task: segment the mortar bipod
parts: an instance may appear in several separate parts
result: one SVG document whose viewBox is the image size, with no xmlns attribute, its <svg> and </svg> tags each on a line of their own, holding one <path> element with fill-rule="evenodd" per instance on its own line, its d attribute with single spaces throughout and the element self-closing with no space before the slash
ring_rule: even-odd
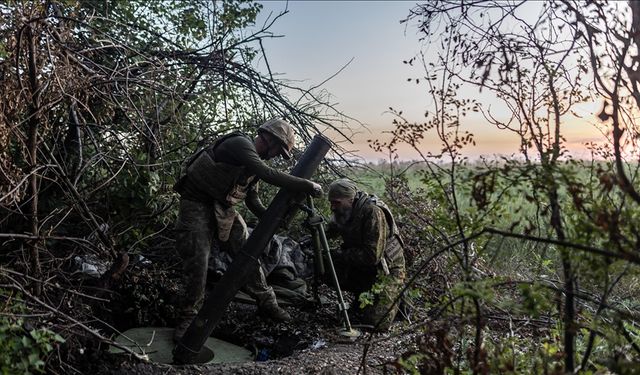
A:
<svg viewBox="0 0 640 375">
<path fill-rule="evenodd" d="M 338 299 L 338 307 L 341 314 L 344 325 L 344 329 L 339 332 L 340 335 L 354 338 L 360 336 L 360 332 L 352 328 L 349 318 L 347 309 L 339 283 L 338 278 L 336 273 L 324 227 L 324 220 L 322 216 L 317 214 L 314 205 L 313 198 L 307 195 L 307 206 L 302 206 L 301 209 L 308 214 L 306 221 L 307 226 L 312 230 L 312 234 L 316 265 L 319 260 L 319 266 L 315 266 L 315 270 L 324 273 L 324 264 L 322 254 L 326 260 L 329 267 L 330 275 L 336 288 Z M 317 294 L 317 285 L 314 292 Z"/>
</svg>

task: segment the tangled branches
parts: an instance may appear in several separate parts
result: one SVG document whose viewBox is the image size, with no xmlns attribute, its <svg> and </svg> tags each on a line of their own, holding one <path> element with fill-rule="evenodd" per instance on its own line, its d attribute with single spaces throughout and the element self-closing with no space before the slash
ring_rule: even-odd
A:
<svg viewBox="0 0 640 375">
<path fill-rule="evenodd" d="M 251 132 L 266 118 L 277 116 L 289 119 L 305 142 L 320 130 L 333 129 L 342 135 L 345 117 L 320 94 L 294 87 L 256 69 L 253 62 L 264 53 L 260 40 L 273 36 L 268 30 L 281 14 L 257 29 L 250 29 L 261 6 L 247 1 L 214 2 L 78 1 L 3 2 L 0 11 L 0 109 L 0 256 L 6 269 L 25 276 L 6 285 L 51 307 L 61 303 L 54 294 L 47 295 L 51 283 L 62 286 L 72 282 L 68 277 L 74 257 L 92 255 L 112 263 L 97 284 L 94 296 L 104 294 L 126 271 L 130 256 L 154 246 L 164 247 L 164 233 L 174 219 L 172 186 L 181 161 L 209 138 L 233 129 Z M 300 99 L 289 99 L 290 92 L 299 93 Z"/>
</svg>

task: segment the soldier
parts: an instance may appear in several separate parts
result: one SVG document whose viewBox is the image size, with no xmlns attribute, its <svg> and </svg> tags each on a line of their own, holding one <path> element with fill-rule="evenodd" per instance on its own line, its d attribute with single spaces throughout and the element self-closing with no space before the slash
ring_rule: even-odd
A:
<svg viewBox="0 0 640 375">
<path fill-rule="evenodd" d="M 352 291 L 358 296 L 365 291 L 373 293 L 373 304 L 365 307 L 361 312 L 364 323 L 376 326 L 378 330 L 384 331 L 388 330 L 398 310 L 397 305 L 385 316 L 402 287 L 406 274 L 403 244 L 393 217 L 388 207 L 375 196 L 359 190 L 353 182 L 347 179 L 339 179 L 330 184 L 328 194 L 332 215 L 328 230 L 329 236 L 340 235 L 343 242 L 333 257 L 340 286 L 345 290 Z M 379 293 L 372 292 L 372 287 L 376 282 L 382 286 Z"/>
<path fill-rule="evenodd" d="M 203 301 L 207 276 L 209 255 L 214 244 L 233 255 L 243 247 L 248 237 L 247 225 L 240 214 L 233 207 L 242 201 L 260 219 L 269 219 L 261 217 L 266 210 L 257 195 L 257 181 L 261 180 L 277 186 L 318 196 L 322 194 L 321 186 L 309 180 L 292 176 L 269 167 L 263 161 L 280 155 L 286 159 L 290 159 L 295 140 L 293 126 L 281 119 L 272 119 L 259 127 L 257 136 L 253 140 L 241 132 L 234 132 L 221 137 L 189 158 L 183 166 L 181 176 L 174 188 L 180 195 L 180 204 L 176 228 L 176 248 L 183 260 L 185 294 L 181 308 L 181 317 L 174 333 L 174 340 L 179 341 L 195 316 Z M 290 315 L 278 305 L 273 289 L 267 285 L 262 267 L 258 266 L 243 290 L 256 299 L 259 314 L 280 322 L 292 320 Z"/>
</svg>

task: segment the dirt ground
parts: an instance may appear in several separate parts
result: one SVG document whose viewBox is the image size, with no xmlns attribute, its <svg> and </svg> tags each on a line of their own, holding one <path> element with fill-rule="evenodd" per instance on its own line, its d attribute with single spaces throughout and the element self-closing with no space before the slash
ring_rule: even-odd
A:
<svg viewBox="0 0 640 375">
<path fill-rule="evenodd" d="M 353 323 L 363 334 L 355 340 L 337 334 L 341 326 L 338 318 L 336 302 L 331 298 L 330 302 L 321 306 L 315 305 L 286 308 L 295 320 L 290 323 L 275 324 L 257 316 L 255 306 L 235 302 L 230 305 L 224 318 L 214 331 L 213 336 L 245 347 L 253 352 L 260 360 L 253 362 L 237 364 L 184 365 L 180 366 L 167 365 L 140 361 L 130 356 L 103 354 L 93 372 L 100 375 L 107 374 L 142 374 L 146 375 L 161 374 L 349 374 L 364 373 L 361 367 L 365 344 L 370 342 L 365 364 L 367 374 L 395 373 L 394 364 L 397 357 L 409 350 L 414 340 L 414 335 L 408 330 L 406 321 L 396 321 L 390 332 L 382 334 L 372 334 L 364 327 L 359 327 L 357 320 Z M 336 297 L 329 290 L 328 297 Z"/>
<path fill-rule="evenodd" d="M 65 366 L 58 373 L 74 373 L 100 375 L 113 374 L 140 374 L 144 375 L 169 374 L 354 374 L 361 373 L 372 374 L 397 373 L 397 358 L 416 350 L 419 330 L 405 320 L 396 319 L 390 332 L 373 334 L 359 324 L 357 317 L 351 316 L 353 326 L 362 332 L 361 336 L 353 340 L 337 334 L 342 325 L 338 312 L 337 293 L 322 283 L 319 288 L 319 295 L 326 299 L 324 304 L 313 303 L 285 307 L 293 318 L 292 322 L 278 324 L 258 316 L 256 306 L 241 302 L 232 302 L 211 336 L 245 348 L 253 353 L 256 361 L 238 364 L 168 365 L 142 361 L 131 355 L 108 353 L 108 346 L 92 338 L 69 340 L 66 346 Z M 144 255 L 150 262 L 133 262 L 108 297 L 109 302 L 79 301 L 70 309 L 77 312 L 79 307 L 86 309 L 86 318 L 107 337 L 137 327 L 174 327 L 178 314 L 176 309 L 181 291 L 181 268 L 172 246 L 165 250 L 158 250 Z M 347 302 L 353 302 L 354 295 L 345 292 Z M 91 286 L 85 281 L 77 284 L 87 288 Z M 307 280 L 309 286 L 313 280 Z M 416 310 L 414 314 L 423 313 Z"/>
</svg>

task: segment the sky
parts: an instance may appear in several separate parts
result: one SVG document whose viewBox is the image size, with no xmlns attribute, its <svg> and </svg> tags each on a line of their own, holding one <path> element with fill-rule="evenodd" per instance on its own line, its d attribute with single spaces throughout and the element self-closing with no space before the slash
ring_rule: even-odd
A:
<svg viewBox="0 0 640 375">
<path fill-rule="evenodd" d="M 368 128 L 352 138 L 353 144 L 348 148 L 367 160 L 374 161 L 388 157 L 369 149 L 367 139 L 385 139 L 385 131 L 391 130 L 393 117 L 388 111 L 389 107 L 400 110 L 411 120 L 424 121 L 424 113 L 431 105 L 425 86 L 406 81 L 410 77 L 424 76 L 422 68 L 412 67 L 402 62 L 416 55 L 423 47 L 415 24 L 399 23 L 415 5 L 415 1 L 279 1 L 261 1 L 263 8 L 255 24 L 261 25 L 269 15 L 274 16 L 287 9 L 288 13 L 277 20 L 270 30 L 274 34 L 282 37 L 264 39 L 263 43 L 271 70 L 280 73 L 280 77 L 296 81 L 299 86 L 305 88 L 316 86 L 335 74 L 348 64 L 339 74 L 321 86 L 331 94 L 333 101 L 341 111 L 365 124 Z M 518 139 L 507 132 L 495 130 L 480 117 L 466 118 L 468 128 L 475 136 L 477 146 L 467 150 L 466 154 L 471 157 L 518 153 Z M 582 119 L 566 124 L 565 131 L 569 145 L 576 154 L 587 153 L 581 142 L 601 136 L 593 127 L 585 125 L 585 118 L 591 118 L 595 109 L 593 105 L 579 109 Z M 409 160 L 417 157 L 416 153 L 408 149 L 400 149 L 400 158 Z M 463 93 L 469 97 L 483 98 L 491 103 L 491 96 L 474 91 Z M 434 140 L 426 140 L 423 151 L 437 151 L 438 146 Z"/>
</svg>

